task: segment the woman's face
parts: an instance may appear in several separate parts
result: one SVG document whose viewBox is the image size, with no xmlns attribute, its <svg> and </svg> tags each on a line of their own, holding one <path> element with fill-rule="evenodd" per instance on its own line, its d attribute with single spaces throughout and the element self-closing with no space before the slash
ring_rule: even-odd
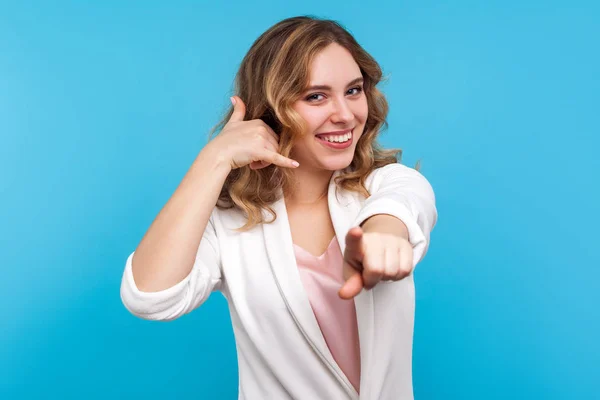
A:
<svg viewBox="0 0 600 400">
<path fill-rule="evenodd" d="M 309 131 L 295 143 L 290 157 L 300 162 L 300 167 L 333 171 L 345 168 L 352 162 L 357 142 L 363 132 L 368 114 L 368 104 L 363 88 L 362 74 L 359 67 L 349 52 L 337 43 L 332 43 L 317 54 L 311 65 L 309 87 L 294 104 L 293 108 L 306 122 Z"/>
</svg>

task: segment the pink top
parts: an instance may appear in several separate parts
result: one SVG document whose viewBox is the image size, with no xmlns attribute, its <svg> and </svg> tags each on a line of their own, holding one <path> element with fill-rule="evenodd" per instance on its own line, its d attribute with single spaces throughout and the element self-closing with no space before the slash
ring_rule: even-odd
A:
<svg viewBox="0 0 600 400">
<path fill-rule="evenodd" d="M 344 282 L 343 275 L 343 257 L 338 242 L 335 236 L 325 252 L 319 258 L 313 255 L 298 245 L 294 244 L 296 258 L 302 282 L 307 293 L 314 313 L 329 349 L 334 359 L 357 391 L 359 391 L 360 375 L 360 351 L 355 307 L 354 300 L 343 300 L 338 296 L 338 292 Z"/>
</svg>

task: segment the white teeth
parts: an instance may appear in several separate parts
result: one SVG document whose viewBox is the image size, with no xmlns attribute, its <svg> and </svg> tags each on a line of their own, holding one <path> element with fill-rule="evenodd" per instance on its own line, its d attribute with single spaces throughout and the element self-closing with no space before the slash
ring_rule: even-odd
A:
<svg viewBox="0 0 600 400">
<path fill-rule="evenodd" d="M 344 135 L 331 136 L 327 136 L 321 137 L 325 140 L 331 142 L 342 143 L 347 141 L 352 137 L 351 132 Z"/>
</svg>

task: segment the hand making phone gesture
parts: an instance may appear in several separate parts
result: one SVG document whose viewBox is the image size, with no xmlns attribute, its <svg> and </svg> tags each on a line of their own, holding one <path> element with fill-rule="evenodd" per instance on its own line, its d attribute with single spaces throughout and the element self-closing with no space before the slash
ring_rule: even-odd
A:
<svg viewBox="0 0 600 400">
<path fill-rule="evenodd" d="M 246 108 L 241 98 L 235 96 L 231 98 L 234 110 L 229 120 L 222 130 L 220 134 L 206 145 L 222 157 L 226 157 L 232 169 L 236 169 L 249 164 L 251 169 L 260 169 L 272 164 L 288 168 L 294 168 L 298 166 L 297 162 L 279 154 L 279 137 L 265 122 L 260 119 L 245 121 Z"/>
</svg>

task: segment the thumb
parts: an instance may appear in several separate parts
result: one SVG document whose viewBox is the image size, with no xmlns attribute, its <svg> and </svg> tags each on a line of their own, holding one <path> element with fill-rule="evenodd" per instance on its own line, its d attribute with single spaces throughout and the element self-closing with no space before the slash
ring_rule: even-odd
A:
<svg viewBox="0 0 600 400">
<path fill-rule="evenodd" d="M 348 268 L 344 273 L 346 280 L 342 287 L 338 292 L 339 297 L 343 299 L 347 300 L 351 299 L 360 293 L 364 285 L 361 272 L 355 270 L 348 266 Z"/>
<path fill-rule="evenodd" d="M 246 109 L 245 105 L 240 97 L 236 96 L 232 96 L 230 99 L 234 107 L 233 112 L 229 120 L 229 122 L 239 122 L 243 121 L 246 113 Z"/>
</svg>

